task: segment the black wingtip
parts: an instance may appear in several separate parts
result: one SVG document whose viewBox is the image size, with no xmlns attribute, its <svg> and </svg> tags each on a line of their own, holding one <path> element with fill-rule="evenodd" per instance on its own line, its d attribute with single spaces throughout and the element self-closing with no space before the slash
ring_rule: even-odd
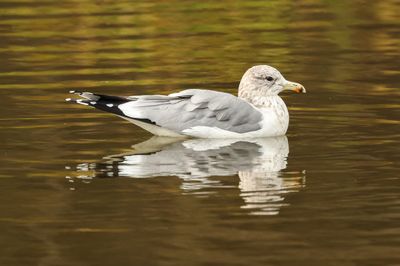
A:
<svg viewBox="0 0 400 266">
<path fill-rule="evenodd" d="M 96 104 L 97 103 L 93 101 L 89 101 L 84 99 L 78 99 L 66 98 L 65 101 L 68 102 L 75 103 L 83 105 L 92 106 Z"/>
<path fill-rule="evenodd" d="M 126 97 L 106 95 L 88 92 L 83 92 L 74 90 L 70 90 L 69 93 L 78 95 L 84 99 L 77 99 L 69 98 L 65 99 L 65 101 L 93 107 L 106 112 L 113 113 L 120 116 L 125 116 L 123 112 L 118 108 L 119 105 L 131 101 L 131 100 Z"/>
<path fill-rule="evenodd" d="M 80 96 L 85 99 L 80 99 L 66 98 L 65 101 L 93 107 L 106 112 L 115 114 L 122 117 L 128 117 L 126 118 L 137 120 L 145 123 L 152 124 L 156 125 L 156 123 L 148 119 L 135 118 L 126 116 L 119 108 L 119 104 L 120 105 L 133 100 L 126 97 L 105 95 L 97 94 L 89 92 L 83 92 L 72 90 L 68 93 L 76 94 Z"/>
</svg>

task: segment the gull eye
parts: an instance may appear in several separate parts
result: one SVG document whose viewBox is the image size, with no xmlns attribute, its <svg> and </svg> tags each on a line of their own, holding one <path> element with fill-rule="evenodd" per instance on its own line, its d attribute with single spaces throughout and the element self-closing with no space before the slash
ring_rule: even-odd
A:
<svg viewBox="0 0 400 266">
<path fill-rule="evenodd" d="M 268 77 L 267 75 L 266 80 L 271 81 L 275 80 L 272 78 L 274 77 L 269 76 Z"/>
</svg>

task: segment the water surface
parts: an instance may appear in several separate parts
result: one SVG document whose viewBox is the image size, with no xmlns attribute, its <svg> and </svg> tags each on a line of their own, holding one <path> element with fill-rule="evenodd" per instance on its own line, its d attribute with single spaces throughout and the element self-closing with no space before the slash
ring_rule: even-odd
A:
<svg viewBox="0 0 400 266">
<path fill-rule="evenodd" d="M 59 1 L 8 0 L 0 2 L 0 135 L 1 139 L 0 172 L 0 215 L 1 234 L 0 265 L 21 265 L 398 265 L 400 240 L 399 151 L 400 18 L 398 1 L 246 1 Z M 302 83 L 307 89 L 307 95 L 283 95 L 292 116 L 287 137 L 253 141 L 222 142 L 180 141 L 153 138 L 146 132 L 116 117 L 80 106 L 66 104 L 63 100 L 70 89 L 83 89 L 106 94 L 166 94 L 185 88 L 203 88 L 235 93 L 242 74 L 249 66 L 267 63 L 278 68 L 287 79 Z"/>
</svg>

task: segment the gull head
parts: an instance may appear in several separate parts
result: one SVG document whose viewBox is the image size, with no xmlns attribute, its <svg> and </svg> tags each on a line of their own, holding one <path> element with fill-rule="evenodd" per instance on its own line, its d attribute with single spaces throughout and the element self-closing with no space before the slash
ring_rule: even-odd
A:
<svg viewBox="0 0 400 266">
<path fill-rule="evenodd" d="M 266 65 L 258 65 L 250 68 L 246 71 L 241 80 L 239 87 L 239 97 L 244 98 L 248 98 L 268 96 L 273 96 L 277 95 L 281 92 L 286 90 L 293 91 L 297 93 L 305 93 L 306 91 L 303 85 L 295 82 L 287 81 L 280 72 L 276 69 L 270 66 Z"/>
</svg>

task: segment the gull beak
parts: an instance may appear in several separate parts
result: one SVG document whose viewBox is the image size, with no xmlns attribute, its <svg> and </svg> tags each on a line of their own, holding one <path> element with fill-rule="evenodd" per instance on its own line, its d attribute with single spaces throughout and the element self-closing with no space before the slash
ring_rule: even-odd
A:
<svg viewBox="0 0 400 266">
<path fill-rule="evenodd" d="M 306 91 L 303 85 L 300 84 L 295 82 L 287 81 L 288 82 L 284 85 L 283 90 L 288 90 L 293 91 L 297 93 L 306 93 Z"/>
</svg>

